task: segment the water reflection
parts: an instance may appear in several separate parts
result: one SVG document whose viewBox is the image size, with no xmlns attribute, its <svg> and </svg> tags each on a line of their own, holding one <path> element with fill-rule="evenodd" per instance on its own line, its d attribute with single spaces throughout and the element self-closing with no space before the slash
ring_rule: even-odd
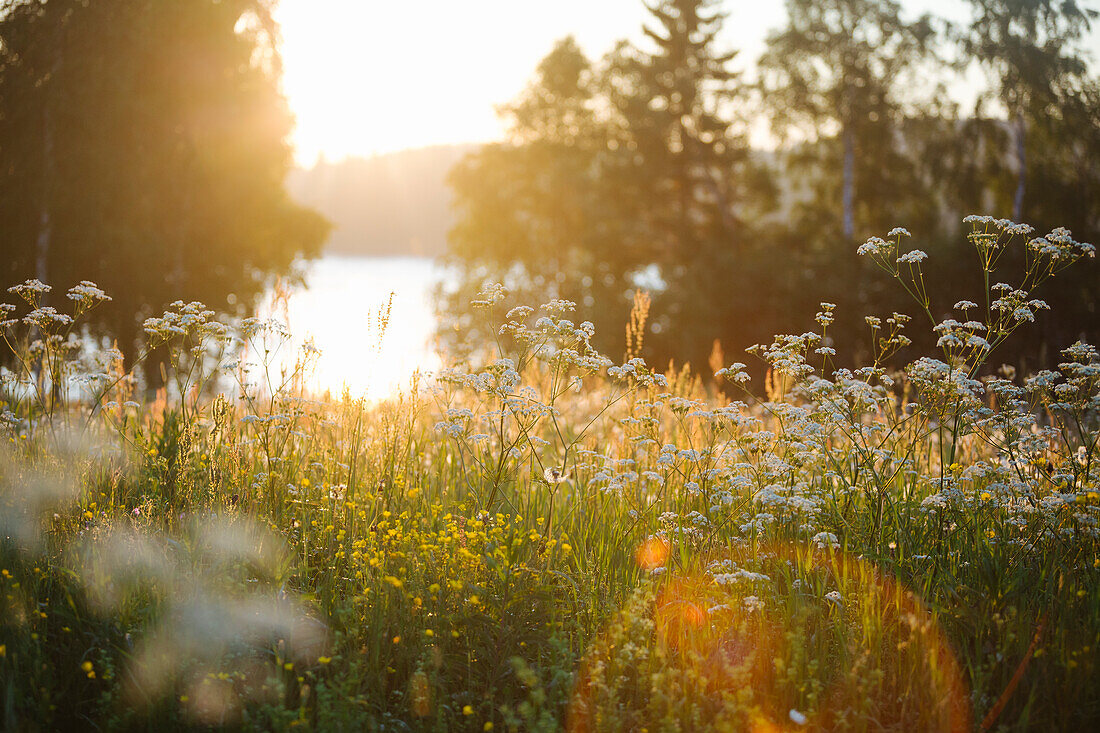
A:
<svg viewBox="0 0 1100 733">
<path fill-rule="evenodd" d="M 378 399 L 407 386 L 414 372 L 436 370 L 440 363 L 433 347 L 434 317 L 431 301 L 431 289 L 443 272 L 427 258 L 385 258 L 328 256 L 309 265 L 304 287 L 293 289 L 285 303 L 286 313 L 275 313 L 280 319 L 285 318 L 292 335 L 293 349 L 283 349 L 279 359 L 290 365 L 301 345 L 310 339 L 321 352 L 317 365 L 307 382 L 319 391 L 328 390 L 338 396 L 346 386 L 352 396 Z M 383 333 L 379 322 L 388 304 L 390 308 L 388 322 Z"/>
</svg>

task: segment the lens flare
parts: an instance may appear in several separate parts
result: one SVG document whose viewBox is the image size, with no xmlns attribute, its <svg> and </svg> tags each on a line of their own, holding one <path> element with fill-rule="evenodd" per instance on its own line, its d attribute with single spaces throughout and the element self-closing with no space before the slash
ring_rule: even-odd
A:
<svg viewBox="0 0 1100 733">
<path fill-rule="evenodd" d="M 427 676 L 423 671 L 418 671 L 410 678 L 409 689 L 410 712 L 417 718 L 424 718 L 431 714 L 432 708 L 432 695 L 431 686 Z"/>
<path fill-rule="evenodd" d="M 670 544 L 662 537 L 650 537 L 641 543 L 635 551 L 635 560 L 639 567 L 649 572 L 655 568 L 665 566 L 669 556 Z"/>
<path fill-rule="evenodd" d="M 972 727 L 968 693 L 953 653 L 928 607 L 911 591 L 868 561 L 828 549 L 774 543 L 710 557 L 685 571 L 647 580 L 588 650 L 582 662 L 570 703 L 567 726 L 570 731 L 658 728 L 667 725 L 760 732 L 837 728 L 853 710 L 879 722 L 884 729 L 964 732 Z M 642 568 L 660 566 L 672 548 L 651 538 L 637 547 L 636 560 Z"/>
</svg>

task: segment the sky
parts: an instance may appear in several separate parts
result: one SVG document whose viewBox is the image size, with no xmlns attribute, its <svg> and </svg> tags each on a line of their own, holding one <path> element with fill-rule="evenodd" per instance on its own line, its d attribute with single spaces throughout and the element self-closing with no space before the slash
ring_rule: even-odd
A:
<svg viewBox="0 0 1100 733">
<path fill-rule="evenodd" d="M 321 156 L 333 160 L 438 144 L 485 142 L 502 138 L 504 130 L 494 108 L 516 97 L 531 78 L 536 67 L 557 40 L 571 33 L 591 59 L 601 57 L 620 39 L 639 41 L 647 13 L 639 0 L 282 0 L 276 16 L 281 26 L 285 92 L 297 122 L 292 141 L 299 165 L 310 166 Z M 746 67 L 761 53 L 767 31 L 780 27 L 786 18 L 783 3 L 776 0 L 727 0 L 723 6 L 729 15 L 720 38 L 720 48 L 741 50 L 733 66 Z M 969 14 L 961 0 L 902 0 L 911 18 L 926 10 L 958 21 Z"/>
</svg>

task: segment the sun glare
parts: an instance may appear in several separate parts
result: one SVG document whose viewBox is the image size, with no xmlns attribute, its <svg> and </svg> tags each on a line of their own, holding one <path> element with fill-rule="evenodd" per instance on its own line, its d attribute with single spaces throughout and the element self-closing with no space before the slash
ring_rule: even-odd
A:
<svg viewBox="0 0 1100 733">
<path fill-rule="evenodd" d="M 332 257 L 311 263 L 304 287 L 293 289 L 284 306 L 267 306 L 263 315 L 286 323 L 292 337 L 275 355 L 272 373 L 291 370 L 307 342 L 319 351 L 305 381 L 310 389 L 339 396 L 346 389 L 352 397 L 379 399 L 408 388 L 416 371 L 429 372 L 439 367 L 439 358 L 429 344 L 435 325 L 429 290 L 434 277 L 434 269 L 430 261 L 411 258 L 373 259 Z"/>
<path fill-rule="evenodd" d="M 477 0 L 461 3 L 432 0 L 419 4 L 367 2 L 360 0 L 282 0 L 276 14 L 281 28 L 285 91 L 298 125 L 293 139 L 299 163 L 310 166 L 320 155 L 333 160 L 350 155 L 368 155 L 436 144 L 480 142 L 500 138 L 504 130 L 494 108 L 517 96 L 556 39 L 572 34 L 591 57 L 601 56 L 621 37 L 637 38 L 646 15 L 643 4 L 633 0 L 564 0 L 549 5 L 503 0 Z M 739 19 L 728 32 L 730 47 L 743 48 L 760 43 L 766 28 L 783 17 L 781 5 L 764 9 L 729 8 Z"/>
</svg>

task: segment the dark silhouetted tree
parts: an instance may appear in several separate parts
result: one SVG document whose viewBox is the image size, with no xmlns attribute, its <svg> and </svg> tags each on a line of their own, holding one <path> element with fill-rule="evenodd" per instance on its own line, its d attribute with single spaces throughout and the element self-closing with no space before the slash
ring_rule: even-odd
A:
<svg viewBox="0 0 1100 733">
<path fill-rule="evenodd" d="M 720 49 L 719 35 L 726 16 L 712 0 L 666 0 L 646 6 L 650 14 L 644 47 L 621 46 L 610 56 L 606 82 L 619 148 L 627 152 L 607 175 L 633 204 L 628 213 L 641 224 L 649 245 L 650 260 L 658 266 L 665 287 L 655 302 L 656 325 L 664 331 L 654 345 L 664 344 L 664 355 L 704 362 L 714 338 L 726 340 L 745 330 L 748 299 L 743 280 L 751 269 L 752 249 L 759 241 L 754 232 L 772 202 L 772 186 L 764 167 L 751 158 L 745 132 L 747 121 L 742 115 L 748 91 L 730 65 L 737 52 Z"/>
<path fill-rule="evenodd" d="M 500 110 L 509 123 L 509 142 L 486 145 L 457 164 L 448 178 L 454 192 L 456 223 L 449 235 L 449 260 L 460 269 L 461 288 L 443 306 L 455 314 L 486 279 L 504 282 L 518 299 L 563 298 L 591 306 L 599 301 L 602 311 L 594 318 L 605 347 L 615 343 L 626 313 L 624 293 L 636 259 L 623 239 L 624 218 L 617 216 L 602 174 L 610 154 L 607 127 L 599 112 L 597 73 L 571 37 L 560 41 L 538 67 L 535 78 L 518 99 Z"/>
<path fill-rule="evenodd" d="M 128 347 L 137 335 L 136 318 L 177 299 L 200 300 L 226 311 L 230 292 L 247 308 L 262 291 L 273 273 L 286 273 L 296 257 L 316 255 L 329 227 L 320 216 L 288 199 L 283 182 L 292 162 L 287 140 L 293 122 L 279 88 L 280 69 L 270 0 L 18 0 L 6 2 L 0 17 L 0 239 L 5 256 L 0 271 L 8 282 L 36 276 L 62 288 L 86 278 L 100 283 L 115 299 L 97 314 L 101 322 Z"/>
<path fill-rule="evenodd" d="M 952 75 L 979 56 L 965 54 L 955 69 L 944 62 L 950 49 L 934 18 L 907 19 L 896 0 L 789 0 L 787 26 L 769 37 L 758 86 L 747 87 L 732 69 L 733 54 L 719 49 L 723 16 L 714 1 L 666 0 L 651 3 L 644 42 L 622 43 L 597 64 L 590 64 L 572 41 L 561 42 L 543 62 L 531 87 L 504 111 L 512 124 L 508 142 L 484 147 L 452 172 L 457 220 L 449 247 L 465 288 L 446 302 L 452 311 L 486 279 L 500 280 L 519 292 L 518 301 L 565 297 L 595 308 L 601 350 L 618 355 L 631 289 L 655 288 L 646 358 L 663 365 L 670 358 L 702 367 L 716 338 L 731 355 L 778 332 L 804 332 L 820 299 L 840 304 L 830 334 L 852 365 L 870 352 L 864 315 L 888 315 L 911 304 L 854 253 L 859 240 L 903 225 L 915 234 L 913 245 L 929 251 L 928 288 L 936 307 L 946 309 L 982 283 L 964 281 L 960 260 L 974 257 L 959 224 L 970 212 L 1009 216 L 1015 181 L 1012 134 L 999 91 L 963 116 L 946 91 Z M 1064 224 L 1086 242 L 1097 237 L 1100 132 L 1095 79 L 1053 70 L 1055 103 L 1028 107 L 1028 221 L 1044 232 Z M 1045 294 L 1060 315 L 1059 324 L 1040 324 L 1041 338 L 1008 347 L 1004 361 L 1050 364 L 1059 346 L 1096 333 L 1095 265 L 1090 261 Z M 750 151 L 745 138 L 759 90 L 783 146 L 774 152 Z M 1002 67 L 984 60 L 1001 90 Z"/>
<path fill-rule="evenodd" d="M 728 297 L 752 268 L 742 266 L 756 242 L 745 219 L 759 220 L 758 209 L 772 191 L 765 170 L 751 159 L 738 117 L 732 113 L 746 90 L 728 66 L 733 54 L 716 51 L 716 38 L 724 17 L 709 0 L 672 0 L 649 6 L 651 17 L 645 49 L 622 43 L 597 67 L 590 63 L 571 39 L 560 42 L 540 65 L 535 80 L 519 99 L 502 110 L 511 123 L 508 143 L 488 145 L 452 172 L 458 222 L 451 234 L 452 262 L 458 263 L 470 288 L 495 277 L 512 288 L 599 306 L 596 316 L 599 347 L 620 354 L 633 289 L 647 285 L 642 273 L 660 274 L 647 283 L 661 290 L 655 308 L 663 333 L 652 341 L 658 356 L 705 360 L 713 339 L 728 337 L 731 325 L 747 321 L 730 309 L 748 298 Z M 454 309 L 468 289 L 446 303 Z"/>
</svg>

